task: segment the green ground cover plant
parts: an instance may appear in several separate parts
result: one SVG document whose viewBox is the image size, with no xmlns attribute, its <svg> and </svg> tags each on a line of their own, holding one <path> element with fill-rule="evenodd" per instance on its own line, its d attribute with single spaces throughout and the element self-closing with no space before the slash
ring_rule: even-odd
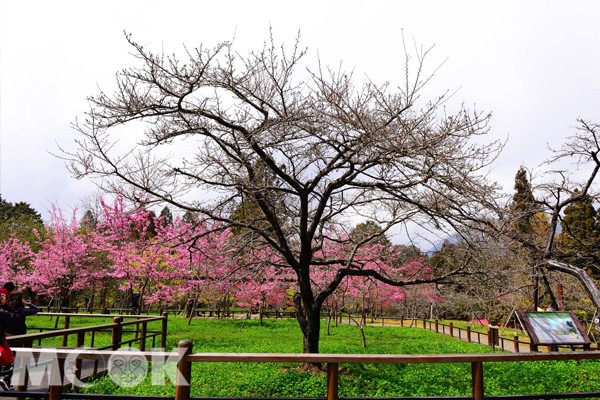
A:
<svg viewBox="0 0 600 400">
<path fill-rule="evenodd" d="M 192 396 L 239 397 L 321 397 L 326 395 L 326 374 L 299 365 L 267 363 L 193 363 Z M 471 367 L 469 363 L 455 364 L 413 364 L 407 365 L 341 364 L 339 392 L 340 397 L 427 396 L 465 396 L 471 394 Z M 297 353 L 302 352 L 302 336 L 295 320 L 265 320 L 262 327 L 257 320 L 194 319 L 189 327 L 186 319 L 173 317 L 169 321 L 168 349 L 175 348 L 181 339 L 191 339 L 194 344 L 193 352 L 252 352 Z M 575 362 L 485 363 L 485 390 L 487 395 L 584 392 L 600 391 L 600 363 L 591 361 Z M 354 325 L 340 324 L 331 326 L 331 336 L 323 328 L 320 352 L 325 353 L 427 354 L 480 353 L 493 352 L 489 347 L 464 342 L 416 327 L 410 328 L 369 326 L 364 328 L 368 347 L 363 349 L 360 330 Z M 174 387 L 170 384 L 162 386 L 152 385 L 150 375 L 140 384 L 131 388 L 119 386 L 108 377 L 96 381 L 84 392 L 146 395 L 174 395 Z"/>
</svg>

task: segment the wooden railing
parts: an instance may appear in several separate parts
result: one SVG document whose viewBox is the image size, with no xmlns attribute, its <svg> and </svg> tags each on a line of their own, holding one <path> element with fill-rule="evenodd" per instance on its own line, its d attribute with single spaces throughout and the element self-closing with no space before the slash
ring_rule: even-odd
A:
<svg viewBox="0 0 600 400">
<path fill-rule="evenodd" d="M 520 339 L 516 331 L 512 337 L 504 337 L 499 334 L 499 328 L 494 326 L 486 326 L 486 332 L 474 331 L 468 326 L 465 328 L 454 326 L 452 322 L 444 324 L 436 320 L 422 320 L 422 327 L 436 332 L 459 338 L 468 342 L 472 342 L 485 345 L 502 350 L 509 351 L 517 353 L 522 352 L 553 351 L 552 346 L 539 346 L 527 340 Z M 579 346 L 589 350 L 589 345 Z M 591 349 L 598 350 L 595 343 Z"/>
<path fill-rule="evenodd" d="M 493 326 L 488 326 L 486 332 L 482 332 L 478 330 L 472 330 L 470 326 L 464 328 L 456 326 L 451 322 L 447 324 L 442 323 L 437 320 L 427 320 L 424 324 L 424 328 L 440 333 L 459 338 L 468 342 L 472 342 L 485 345 L 503 350 L 508 350 L 507 342 L 509 342 L 514 351 L 515 352 L 519 352 L 520 344 L 527 344 L 529 347 L 529 342 L 520 341 L 517 335 L 512 338 L 506 338 L 499 335 L 498 328 Z"/>
<path fill-rule="evenodd" d="M 75 315 L 69 314 L 62 314 L 45 313 L 41 315 L 50 315 L 54 317 L 64 317 L 64 328 L 22 335 L 7 336 L 7 339 L 12 348 L 20 347 L 22 352 L 25 348 L 32 349 L 36 346 L 42 346 L 44 340 L 60 338 L 63 349 L 67 348 L 70 341 L 73 348 L 80 349 L 85 347 L 100 350 L 116 350 L 122 347 L 129 347 L 136 346 L 142 352 L 146 350 L 148 342 L 151 341 L 151 348 L 155 348 L 159 339 L 159 347 L 165 349 L 168 326 L 168 314 L 154 317 L 144 316 L 131 316 L 93 315 L 95 317 L 112 318 L 112 323 L 84 327 L 70 328 L 70 318 Z M 27 391 L 28 379 L 28 371 L 25 367 L 19 371 L 19 367 L 15 365 L 12 369 L 3 370 L 0 375 L 12 375 L 17 372 L 24 373 L 23 385 L 16 387 L 20 391 Z M 89 376 L 94 377 L 107 371 L 94 360 Z M 110 336 L 110 342 L 102 346 L 96 345 L 96 337 L 100 332 Z M 76 367 L 79 379 L 81 378 L 82 364 L 79 358 Z M 149 330 L 148 325 L 153 323 L 161 324 L 158 330 Z M 78 318 L 92 315 L 76 314 Z M 75 336 L 74 343 L 68 339 Z M 128 334 L 131 338 L 125 338 Z M 125 322 L 124 319 L 131 319 Z"/>
<path fill-rule="evenodd" d="M 600 360 L 600 352 L 593 351 L 552 353 L 524 353 L 464 354 L 437 354 L 403 355 L 369 354 L 354 355 L 346 354 L 280 354 L 258 353 L 192 353 L 192 341 L 185 340 L 179 342 L 177 352 L 149 352 L 135 353 L 150 361 L 158 358 L 177 363 L 177 376 L 175 380 L 175 400 L 186 400 L 190 398 L 190 385 L 192 381 L 192 363 L 228 362 L 322 364 L 326 364 L 327 372 L 327 400 L 338 400 L 339 386 L 339 364 L 427 364 L 450 363 L 471 363 L 472 400 L 482 400 L 486 398 L 484 391 L 484 363 L 513 362 L 561 361 L 572 360 Z M 125 357 L 130 356 L 131 352 L 102 350 L 40 349 L 16 348 L 17 355 L 22 352 L 21 358 L 47 356 L 56 357 L 58 368 L 53 368 L 50 372 L 50 385 L 47 392 L 0 392 L 0 396 L 21 397 L 45 397 L 54 400 L 72 396 L 63 392 L 65 386 L 64 361 L 75 354 L 78 360 L 107 360 L 111 357 L 117 355 Z M 567 393 L 548 395 L 529 395 L 493 396 L 494 399 L 591 398 L 600 398 L 600 392 L 592 393 Z M 122 396 L 103 395 L 102 398 L 117 398 Z"/>
<path fill-rule="evenodd" d="M 134 315 L 135 310 L 127 307 L 97 308 L 75 307 L 51 307 L 46 306 L 40 308 L 46 310 L 46 314 L 59 313 L 63 314 L 66 313 L 82 315 L 96 315 L 100 314 L 109 315 Z M 221 309 L 217 308 L 198 308 L 194 310 L 194 316 L 198 317 L 217 318 L 235 318 L 248 314 L 248 310 L 240 308 Z M 168 313 L 172 315 L 187 314 L 192 311 L 188 309 L 173 308 L 161 309 L 141 309 L 139 314 L 164 313 Z M 281 311 L 270 309 L 264 309 L 261 311 L 264 318 L 280 318 L 287 317 L 292 318 L 296 316 L 294 311 Z M 254 311 L 251 315 L 258 316 L 259 312 Z M 321 316 L 326 317 L 327 313 L 324 311 Z"/>
<path fill-rule="evenodd" d="M 11 346 L 31 347 L 36 343 L 41 347 L 43 340 L 62 336 L 62 347 L 67 347 L 71 336 L 77 336 L 74 348 L 86 346 L 93 348 L 106 349 L 110 348 L 115 349 L 124 346 L 130 346 L 135 343 L 139 344 L 140 350 L 145 350 L 148 340 L 152 340 L 152 347 L 156 347 L 156 339 L 160 339 L 160 347 L 165 348 L 168 323 L 168 315 L 164 314 L 160 316 L 134 315 L 123 315 L 117 316 L 105 314 L 76 314 L 54 313 L 39 313 L 38 316 L 49 316 L 64 319 L 63 327 L 59 329 L 43 328 L 29 328 L 30 331 L 37 330 L 41 332 L 22 335 L 14 335 L 6 337 Z M 70 327 L 71 317 L 111 318 L 113 323 L 74 328 Z M 96 334 L 101 332 L 111 332 L 111 344 L 100 347 L 95 345 Z M 160 322 L 160 330 L 148 331 L 148 324 Z M 123 340 L 123 333 L 133 334 L 133 339 Z M 91 341 L 86 342 L 86 336 L 89 332 Z M 128 331 L 128 327 L 136 328 Z"/>
<path fill-rule="evenodd" d="M 514 352 L 527 352 L 545 350 L 545 348 L 539 348 L 527 340 L 521 339 L 516 332 L 512 337 L 500 336 L 498 327 L 492 326 L 487 326 L 484 333 L 480 330 L 475 330 L 468 326 L 464 328 L 456 326 L 451 322 L 447 323 L 443 323 L 438 320 L 420 319 L 405 319 L 401 317 L 381 317 L 378 319 L 383 327 L 386 320 L 390 326 L 392 321 L 394 326 L 414 326 L 455 337 L 465 341 L 485 345 L 502 350 Z M 547 351 L 551 351 L 549 347 Z"/>
</svg>

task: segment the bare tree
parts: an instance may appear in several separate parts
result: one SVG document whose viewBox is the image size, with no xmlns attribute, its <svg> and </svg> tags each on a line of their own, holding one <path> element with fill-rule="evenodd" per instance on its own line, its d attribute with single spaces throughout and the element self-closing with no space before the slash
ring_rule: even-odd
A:
<svg viewBox="0 0 600 400">
<path fill-rule="evenodd" d="M 234 227 L 253 232 L 261 241 L 281 256 L 281 268 L 292 268 L 297 281 L 296 312 L 304 337 L 304 352 L 318 352 L 321 306 L 347 276 L 369 276 L 391 285 L 402 286 L 448 279 L 459 270 L 429 279 L 421 276 L 392 277 L 357 263 L 352 251 L 342 259 L 317 256 L 327 240 L 347 240 L 333 235 L 352 216 L 362 216 L 380 224 L 382 235 L 394 227 L 415 223 L 426 229 L 459 232 L 482 217 L 481 213 L 496 197 L 496 186 L 486 179 L 487 169 L 503 146 L 494 140 L 483 145 L 489 116 L 462 108 L 452 115 L 442 108 L 446 95 L 427 102 L 419 99 L 421 90 L 431 77 L 423 72 L 423 63 L 429 50 L 416 50 L 411 57 L 407 51 L 406 82 L 397 89 L 386 83 L 379 85 L 367 79 L 357 87 L 353 74 L 316 65 L 317 69 L 303 68 L 306 51 L 299 47 L 299 40 L 290 48 L 276 46 L 272 38 L 260 50 L 241 57 L 228 42 L 212 48 L 185 49 L 187 60 L 148 50 L 128 37 L 139 66 L 122 70 L 117 75 L 117 91 L 111 95 L 103 92 L 89 98 L 91 107 L 85 120 L 76 122 L 78 150 L 66 153 L 74 176 L 98 178 L 103 189 L 167 204 L 222 222 L 224 227 Z M 119 154 L 118 138 L 144 128 L 144 139 L 137 146 Z M 313 281 L 317 268 L 337 268 L 333 278 L 324 284 Z M 241 203 L 251 201 L 254 211 L 243 218 L 232 218 Z M 183 153 L 168 154 L 164 149 L 180 148 Z"/>
<path fill-rule="evenodd" d="M 514 208 L 509 211 L 509 215 L 502 215 L 500 219 L 504 224 L 495 226 L 496 233 L 500 225 L 506 235 L 513 238 L 529 251 L 535 267 L 536 285 L 540 282 L 544 284 L 553 304 L 557 303 L 547 276 L 548 271 L 558 271 L 575 277 L 585 289 L 595 306 L 600 308 L 600 291 L 595 282 L 581 265 L 575 265 L 566 261 L 570 259 L 557 248 L 558 231 L 564 215 L 564 211 L 569 205 L 591 198 L 596 204 L 600 199 L 600 193 L 597 186 L 598 172 L 600 168 L 600 125 L 580 119 L 578 129 L 559 149 L 550 149 L 553 153 L 544 164 L 548 169 L 540 179 L 541 183 L 532 185 L 536 207 L 548 217 L 544 240 L 540 240 L 539 235 L 531 235 L 514 229 L 515 221 L 520 221 L 525 215 L 516 213 Z M 534 298 L 534 306 L 537 306 L 537 289 Z"/>
<path fill-rule="evenodd" d="M 522 302 L 531 286 L 529 278 L 529 268 L 522 255 L 523 251 L 515 251 L 514 243 L 501 236 L 482 234 L 474 230 L 473 234 L 468 243 L 462 241 L 457 243 L 446 242 L 439 251 L 434 254 L 431 259 L 432 267 L 440 272 L 449 269 L 457 269 L 457 264 L 464 264 L 464 268 L 468 268 L 472 273 L 466 276 L 456 277 L 451 284 L 440 285 L 439 294 L 443 301 L 434 308 L 439 316 L 448 319 L 457 319 L 470 320 L 476 318 L 486 318 L 494 324 L 499 324 L 506 320 L 513 308 L 522 306 Z"/>
</svg>

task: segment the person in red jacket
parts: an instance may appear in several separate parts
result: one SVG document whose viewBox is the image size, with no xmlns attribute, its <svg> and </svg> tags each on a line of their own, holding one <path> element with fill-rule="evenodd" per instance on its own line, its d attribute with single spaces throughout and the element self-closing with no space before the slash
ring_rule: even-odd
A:
<svg viewBox="0 0 600 400">
<path fill-rule="evenodd" d="M 21 315 L 7 303 L 10 292 L 7 288 L 3 287 L 0 290 L 0 340 L 3 345 L 6 340 L 6 335 L 7 331 L 17 329 L 24 317 L 19 316 Z M 8 364 L 0 366 L 0 390 L 11 390 L 10 381 L 12 374 L 12 367 L 10 361 Z"/>
</svg>

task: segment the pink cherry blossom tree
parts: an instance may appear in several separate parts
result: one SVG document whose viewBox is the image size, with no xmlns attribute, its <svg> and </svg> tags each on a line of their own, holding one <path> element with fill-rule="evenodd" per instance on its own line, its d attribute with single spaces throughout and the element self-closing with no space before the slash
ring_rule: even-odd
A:
<svg viewBox="0 0 600 400">
<path fill-rule="evenodd" d="M 0 275 L 4 281 L 13 281 L 17 286 L 21 286 L 27 276 L 30 269 L 29 266 L 34 257 L 34 254 L 28 243 L 20 240 L 15 236 L 13 236 L 7 240 L 0 243 Z"/>
<path fill-rule="evenodd" d="M 48 295 L 57 300 L 61 306 L 69 299 L 70 294 L 86 288 L 94 281 L 103 278 L 104 271 L 94 268 L 94 262 L 93 252 L 98 249 L 98 241 L 96 235 L 92 232 L 84 232 L 79 229 L 79 221 L 76 217 L 76 211 L 73 211 L 71 218 L 67 220 L 60 208 L 53 206 L 50 213 L 50 220 L 46 227 L 45 236 L 39 238 L 40 250 L 36 253 L 32 263 L 32 270 L 19 274 L 24 283 L 40 294 Z"/>
<path fill-rule="evenodd" d="M 157 232 L 153 215 L 143 207 L 127 207 L 122 197 L 117 197 L 112 205 L 102 201 L 103 216 L 98 223 L 97 230 L 103 237 L 104 249 L 109 253 L 112 263 L 110 276 L 119 280 L 121 292 L 127 293 L 132 303 L 135 295 L 138 310 L 146 303 L 152 304 L 171 301 L 185 290 L 184 282 L 188 273 L 181 256 L 170 244 L 172 232 L 160 228 Z"/>
</svg>

